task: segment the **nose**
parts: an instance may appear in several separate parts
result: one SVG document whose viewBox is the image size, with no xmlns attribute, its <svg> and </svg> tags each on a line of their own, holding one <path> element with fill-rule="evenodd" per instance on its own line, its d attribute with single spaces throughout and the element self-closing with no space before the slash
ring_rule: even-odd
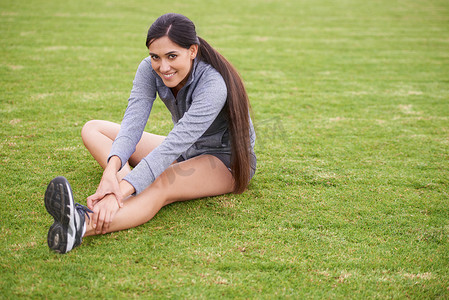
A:
<svg viewBox="0 0 449 300">
<path fill-rule="evenodd" d="M 170 70 L 170 66 L 169 62 L 163 59 L 161 60 L 160 69 L 159 67 L 160 71 L 160 72 L 165 73 L 169 71 Z"/>
</svg>

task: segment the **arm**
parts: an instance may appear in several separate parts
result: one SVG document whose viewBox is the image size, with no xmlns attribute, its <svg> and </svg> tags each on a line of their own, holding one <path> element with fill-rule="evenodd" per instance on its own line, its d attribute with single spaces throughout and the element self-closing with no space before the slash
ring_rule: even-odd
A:
<svg viewBox="0 0 449 300">
<path fill-rule="evenodd" d="M 134 153 L 136 146 L 141 137 L 152 107 L 156 94 L 156 85 L 151 66 L 146 58 L 140 64 L 137 70 L 133 83 L 133 87 L 128 102 L 128 106 L 125 113 L 120 130 L 112 146 L 108 159 L 108 163 L 105 169 L 100 183 L 95 194 L 88 197 L 88 206 L 92 208 L 95 204 L 109 194 L 113 194 L 117 199 L 118 204 L 120 207 L 123 196 L 119 188 L 119 184 L 117 178 L 117 172 L 125 165 L 132 153 Z"/>
<path fill-rule="evenodd" d="M 107 226 L 118 208 L 123 206 L 122 200 L 135 192 L 134 188 L 128 182 L 124 181 L 119 182 L 117 178 L 117 172 L 125 165 L 129 158 L 135 150 L 136 146 L 140 139 L 147 121 L 154 101 L 156 97 L 156 85 L 154 75 L 150 64 L 146 58 L 140 64 L 137 70 L 127 108 L 122 123 L 121 128 L 112 146 L 106 167 L 96 193 L 87 198 L 88 207 L 94 211 L 93 224 L 99 223 L 99 231 L 103 226 L 103 221 L 106 221 Z M 102 201 L 107 199 L 115 199 L 115 204 L 111 205 L 110 201 Z M 106 203 L 110 204 L 108 209 Z M 99 206 L 100 200 L 102 204 Z"/>
<path fill-rule="evenodd" d="M 136 146 L 142 135 L 150 114 L 156 95 L 156 81 L 150 64 L 148 59 L 144 59 L 140 64 L 137 70 L 130 96 L 128 100 L 128 105 L 122 121 L 119 133 L 113 143 L 108 160 L 109 161 L 113 156 L 117 156 L 120 161 L 120 166 L 119 170 L 125 165 L 131 155 L 135 152 Z"/>
</svg>

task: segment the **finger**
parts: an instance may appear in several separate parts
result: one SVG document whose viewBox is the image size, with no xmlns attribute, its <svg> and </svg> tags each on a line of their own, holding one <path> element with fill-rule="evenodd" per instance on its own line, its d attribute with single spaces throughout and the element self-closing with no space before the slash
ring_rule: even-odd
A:
<svg viewBox="0 0 449 300">
<path fill-rule="evenodd" d="M 99 209 L 94 207 L 93 209 L 92 209 L 94 213 L 93 213 L 91 217 L 92 221 L 90 222 L 92 222 L 92 226 L 95 230 L 96 229 L 98 220 L 98 217 Z"/>
<path fill-rule="evenodd" d="M 114 217 L 116 213 L 115 211 L 115 213 L 111 213 L 110 218 L 110 224 L 108 225 L 111 225 L 113 221 Z"/>
<path fill-rule="evenodd" d="M 119 184 L 115 185 L 113 190 L 112 195 L 113 193 L 117 201 L 119 207 L 123 207 L 123 203 L 122 202 L 123 196 L 120 189 L 119 185 L 117 185 Z"/>
<path fill-rule="evenodd" d="M 101 209 L 99 213 L 98 221 L 96 229 L 96 233 L 99 234 L 102 232 L 105 218 L 105 213 L 106 215 L 105 209 Z"/>
<path fill-rule="evenodd" d="M 93 210 L 96 204 L 98 204 L 98 203 L 100 200 L 89 198 L 87 198 L 87 207 L 92 210 Z"/>
<path fill-rule="evenodd" d="M 119 208 L 122 208 L 123 207 L 123 203 L 122 201 L 123 197 L 120 191 L 118 194 L 114 194 L 116 198 Z"/>
<path fill-rule="evenodd" d="M 103 225 L 103 227 L 102 234 L 106 234 L 108 232 L 109 226 L 111 222 L 111 217 L 112 213 L 107 213 L 106 216 L 105 221 Z"/>
<path fill-rule="evenodd" d="M 105 195 L 105 193 L 97 190 L 94 194 L 88 197 L 87 198 L 88 202 L 90 200 L 94 201 L 92 200 L 98 200 L 102 199 Z"/>
<path fill-rule="evenodd" d="M 87 200 L 87 207 L 92 210 L 93 206 L 93 200 L 88 197 Z"/>
<path fill-rule="evenodd" d="M 93 210 L 93 208 L 101 201 L 99 200 L 92 200 L 91 203 L 92 208 L 88 207 L 92 210 Z"/>
</svg>

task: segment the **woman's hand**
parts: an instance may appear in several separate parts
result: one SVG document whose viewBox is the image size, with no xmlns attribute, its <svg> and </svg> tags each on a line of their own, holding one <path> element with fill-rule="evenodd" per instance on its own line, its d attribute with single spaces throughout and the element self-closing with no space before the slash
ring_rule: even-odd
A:
<svg viewBox="0 0 449 300">
<path fill-rule="evenodd" d="M 102 200 L 96 202 L 92 209 L 94 213 L 91 219 L 92 225 L 95 230 L 96 234 L 100 234 L 100 233 L 104 234 L 108 232 L 109 227 L 115 215 L 120 208 L 119 207 L 115 195 L 109 194 L 102 198 Z"/>
<path fill-rule="evenodd" d="M 87 205 L 89 209 L 93 210 L 96 204 L 97 204 L 108 195 L 112 194 L 116 200 L 118 207 L 123 207 L 123 196 L 119 186 L 119 182 L 117 178 L 117 172 L 120 165 L 120 159 L 114 155 L 111 159 L 104 171 L 102 178 L 98 187 L 95 193 L 87 198 Z"/>
</svg>

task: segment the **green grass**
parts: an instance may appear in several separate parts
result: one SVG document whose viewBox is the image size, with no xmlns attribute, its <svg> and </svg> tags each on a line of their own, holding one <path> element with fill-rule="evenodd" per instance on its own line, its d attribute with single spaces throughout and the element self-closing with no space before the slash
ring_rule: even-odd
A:
<svg viewBox="0 0 449 300">
<path fill-rule="evenodd" d="M 109 0 L 105 1 L 23 1 L 3 0 L 0 4 L 0 71 L 1 119 L 0 170 L 2 174 L 0 224 L 0 298 L 154 297 L 159 298 L 449 298 L 449 3 L 445 0 L 389 0 L 207 1 L 193 0 L 182 2 Z M 185 14 L 196 23 L 199 34 L 217 48 L 237 67 L 244 79 L 250 96 L 257 133 L 258 171 L 246 193 L 173 204 L 163 209 L 147 224 L 126 231 L 85 239 L 83 245 L 66 255 L 58 255 L 47 250 L 46 235 L 52 220 L 43 207 L 43 195 L 47 184 L 54 176 L 63 175 L 69 179 L 79 203 L 94 192 L 102 171 L 83 147 L 80 135 L 81 126 L 91 118 L 121 122 L 136 68 L 147 52 L 144 45 L 148 27 L 157 16 L 172 11 Z M 146 130 L 166 135 L 171 127 L 171 119 L 163 104 L 158 100 Z"/>
</svg>

